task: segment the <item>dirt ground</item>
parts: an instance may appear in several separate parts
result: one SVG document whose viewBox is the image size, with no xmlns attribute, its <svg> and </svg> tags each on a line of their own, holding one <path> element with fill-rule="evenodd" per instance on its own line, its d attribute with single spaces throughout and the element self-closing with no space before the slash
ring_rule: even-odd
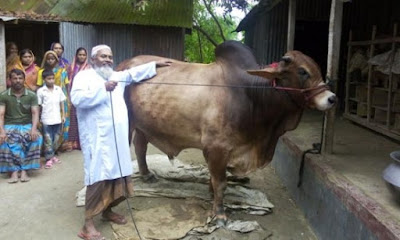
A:
<svg viewBox="0 0 400 240">
<path fill-rule="evenodd" d="M 84 208 L 75 206 L 75 195 L 83 186 L 83 164 L 81 151 L 74 151 L 69 153 L 64 153 L 59 156 L 63 163 L 55 166 L 51 169 L 41 169 L 31 173 L 31 181 L 26 183 L 7 184 L 7 174 L 2 174 L 0 178 L 0 210 L 1 214 L 0 223 L 0 239 L 12 239 L 23 240 L 27 239 L 38 240 L 54 239 L 63 240 L 79 239 L 76 235 L 83 224 L 84 214 Z M 228 216 L 232 219 L 255 220 L 265 229 L 269 232 L 269 236 L 263 236 L 262 239 L 296 240 L 317 239 L 301 212 L 296 206 L 271 167 L 267 167 L 250 175 L 250 186 L 260 190 L 266 193 L 271 203 L 275 205 L 273 213 L 265 216 L 257 216 L 241 214 L 235 214 Z M 147 209 L 166 204 L 181 204 L 182 200 L 163 198 L 154 198 L 134 197 L 130 202 L 135 211 L 142 209 Z M 184 162 L 204 164 L 202 154 L 197 150 L 185 150 L 177 157 Z M 102 221 L 99 217 L 94 220 L 97 227 L 107 239 L 115 239 L 110 223 Z M 117 207 L 117 211 L 129 217 L 126 201 Z M 233 239 L 231 235 L 224 235 L 223 230 L 217 230 L 222 232 L 220 239 Z M 157 149 L 150 147 L 148 154 L 160 153 Z M 245 234 L 235 239 L 247 239 Z"/>
</svg>

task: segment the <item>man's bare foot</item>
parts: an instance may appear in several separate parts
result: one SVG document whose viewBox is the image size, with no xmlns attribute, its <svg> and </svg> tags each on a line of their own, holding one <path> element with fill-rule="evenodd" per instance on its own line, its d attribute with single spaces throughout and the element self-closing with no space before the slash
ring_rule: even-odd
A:
<svg viewBox="0 0 400 240">
<path fill-rule="evenodd" d="M 78 237 L 79 237 L 86 240 L 105 240 L 105 239 L 101 234 L 95 227 L 92 219 L 89 219 L 85 220 L 85 223 L 83 227 L 79 233 L 78 232 Z"/>
<path fill-rule="evenodd" d="M 107 208 L 103 213 L 102 216 L 105 220 L 114 222 L 114 223 L 119 225 L 123 225 L 127 223 L 127 221 L 124 216 L 116 213 L 111 210 L 111 208 Z"/>
<path fill-rule="evenodd" d="M 13 183 L 17 183 L 18 181 L 18 171 L 16 171 L 12 172 L 12 173 L 9 179 L 8 178 L 8 183 L 12 184 Z"/>
<path fill-rule="evenodd" d="M 22 170 L 21 173 L 21 179 L 20 177 L 21 181 L 22 182 L 26 182 L 30 181 L 30 179 L 26 171 L 24 170 Z"/>
</svg>

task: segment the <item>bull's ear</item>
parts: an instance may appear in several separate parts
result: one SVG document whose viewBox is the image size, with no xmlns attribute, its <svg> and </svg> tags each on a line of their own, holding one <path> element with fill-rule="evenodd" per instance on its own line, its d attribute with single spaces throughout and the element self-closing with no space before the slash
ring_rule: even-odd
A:
<svg viewBox="0 0 400 240">
<path fill-rule="evenodd" d="M 279 73 L 278 68 L 274 67 L 267 67 L 267 68 L 256 70 L 249 70 L 247 71 L 249 74 L 258 76 L 269 79 L 273 79 L 278 78 Z"/>
</svg>

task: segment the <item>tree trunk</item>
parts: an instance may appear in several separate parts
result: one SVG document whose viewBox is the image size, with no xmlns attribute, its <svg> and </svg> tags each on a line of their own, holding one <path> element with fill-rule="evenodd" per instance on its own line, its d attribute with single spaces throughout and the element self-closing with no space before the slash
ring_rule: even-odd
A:
<svg viewBox="0 0 400 240">
<path fill-rule="evenodd" d="M 204 5 L 205 5 L 207 10 L 212 17 L 216 23 L 219 30 L 221 36 L 224 42 L 227 40 L 225 38 L 223 32 L 218 20 L 217 19 L 214 14 L 211 10 L 211 7 L 210 6 L 213 0 L 209 0 L 211 1 L 207 4 L 206 0 L 203 0 Z"/>
<path fill-rule="evenodd" d="M 208 33 L 203 30 L 200 26 L 196 25 L 194 25 L 193 28 L 199 32 L 201 32 L 215 47 L 218 46 L 218 43 L 214 41 Z"/>
</svg>

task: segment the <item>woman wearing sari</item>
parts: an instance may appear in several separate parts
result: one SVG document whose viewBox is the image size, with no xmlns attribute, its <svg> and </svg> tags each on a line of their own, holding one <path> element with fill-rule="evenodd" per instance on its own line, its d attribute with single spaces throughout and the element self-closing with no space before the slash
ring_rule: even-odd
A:
<svg viewBox="0 0 400 240">
<path fill-rule="evenodd" d="M 25 73 L 25 88 L 35 92 L 38 89 L 37 82 L 39 68 L 35 63 L 35 58 L 33 52 L 29 49 L 24 49 L 20 51 L 19 55 L 20 63 L 22 67 L 22 69 Z"/>
<path fill-rule="evenodd" d="M 9 78 L 9 73 L 10 73 L 12 69 L 18 69 L 23 70 L 18 54 L 18 49 L 17 45 L 13 42 L 7 42 L 6 45 L 6 77 L 7 75 L 6 82 L 6 86 L 8 89 L 11 85 L 11 82 Z"/>
<path fill-rule="evenodd" d="M 74 78 L 78 72 L 90 68 L 90 65 L 88 64 L 87 51 L 85 48 L 81 47 L 77 49 L 76 53 L 71 65 L 69 66 L 68 71 L 68 77 L 70 81 L 69 88 L 69 90 L 72 89 Z M 79 135 L 76 111 L 75 107 L 71 104 L 70 105 L 70 123 L 68 135 L 68 141 L 69 145 L 68 147 L 73 150 L 76 149 L 80 149 Z"/>
<path fill-rule="evenodd" d="M 54 84 L 60 87 L 67 98 L 67 101 L 64 101 L 65 121 L 62 128 L 62 134 L 59 140 L 59 146 L 55 146 L 55 150 L 59 149 L 60 151 L 64 151 L 68 150 L 67 146 L 69 126 L 70 122 L 69 117 L 68 99 L 69 99 L 68 91 L 67 89 L 69 82 L 67 71 L 63 68 L 59 66 L 59 60 L 57 55 L 58 54 L 51 50 L 46 52 L 43 58 L 42 64 L 38 74 L 37 85 L 42 86 L 44 82 L 43 81 L 42 74 L 45 69 L 50 69 L 54 72 L 54 76 L 55 80 Z"/>
<path fill-rule="evenodd" d="M 69 64 L 68 60 L 62 57 L 62 55 L 64 51 L 64 47 L 61 43 L 57 42 L 53 42 L 51 45 L 50 50 L 54 51 L 57 55 L 59 61 L 58 62 L 59 66 L 66 69 L 68 68 Z"/>
<path fill-rule="evenodd" d="M 18 47 L 15 42 L 7 42 L 6 45 L 6 57 L 7 57 L 13 54 L 18 55 Z"/>
</svg>

